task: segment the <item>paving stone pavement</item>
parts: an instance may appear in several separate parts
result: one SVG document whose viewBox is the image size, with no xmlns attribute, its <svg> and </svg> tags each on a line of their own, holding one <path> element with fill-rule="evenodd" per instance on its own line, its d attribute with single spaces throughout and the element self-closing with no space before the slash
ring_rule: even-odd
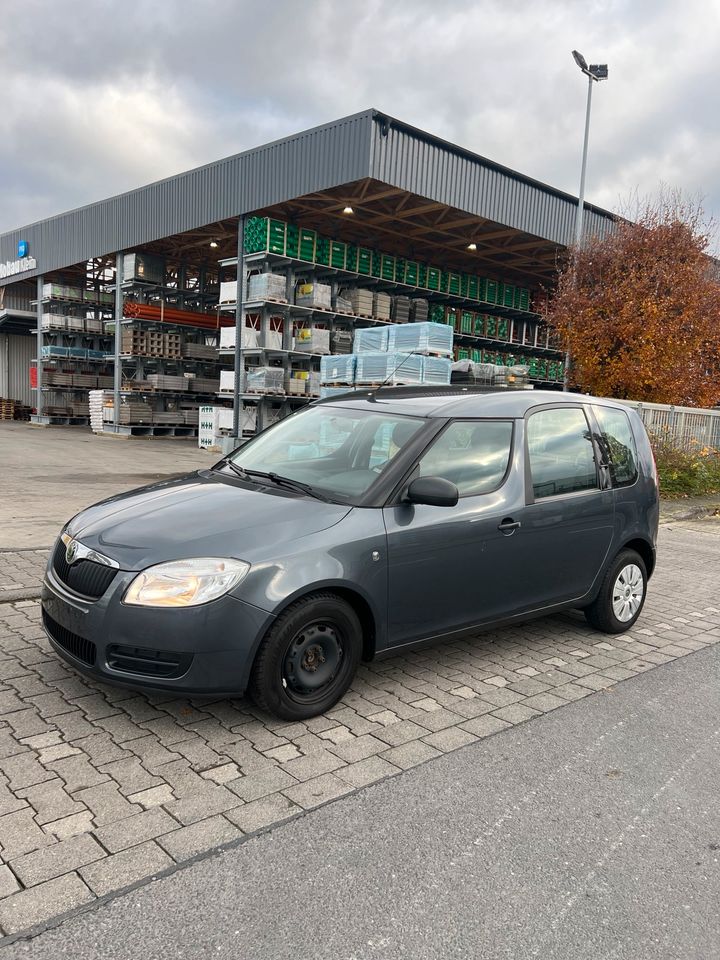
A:
<svg viewBox="0 0 720 960">
<path fill-rule="evenodd" d="M 372 783 L 599 691 L 607 695 L 616 683 L 720 641 L 720 524 L 680 522 L 663 525 L 660 536 L 660 560 L 643 615 L 632 632 L 612 638 L 595 632 L 576 613 L 548 618 L 364 665 L 347 697 L 326 715 L 301 723 L 283 723 L 263 715 L 244 700 L 193 701 L 167 695 L 144 695 L 84 679 L 53 655 L 39 623 L 39 604 L 31 600 L 0 605 L 0 921 L 3 934 L 15 934 L 254 833 Z"/>
<path fill-rule="evenodd" d="M 15 550 L 0 550 L 0 603 L 35 597 L 39 596 L 40 586 L 43 579 L 49 551 L 48 547 L 31 549 Z"/>
</svg>

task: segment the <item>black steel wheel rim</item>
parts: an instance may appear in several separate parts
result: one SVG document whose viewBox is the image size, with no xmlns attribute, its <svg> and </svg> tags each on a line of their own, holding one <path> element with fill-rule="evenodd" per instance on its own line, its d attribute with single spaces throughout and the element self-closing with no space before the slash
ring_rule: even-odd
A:
<svg viewBox="0 0 720 960">
<path fill-rule="evenodd" d="M 307 625 L 298 631 L 292 639 L 286 651 L 282 665 L 282 682 L 286 693 L 291 699 L 305 703 L 321 700 L 334 684 L 341 673 L 345 661 L 343 635 L 336 624 L 325 621 L 318 621 Z"/>
</svg>

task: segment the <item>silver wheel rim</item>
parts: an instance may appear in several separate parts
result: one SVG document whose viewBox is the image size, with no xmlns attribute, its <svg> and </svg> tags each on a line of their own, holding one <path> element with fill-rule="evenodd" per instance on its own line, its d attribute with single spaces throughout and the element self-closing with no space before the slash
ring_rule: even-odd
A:
<svg viewBox="0 0 720 960">
<path fill-rule="evenodd" d="M 629 622 L 637 613 L 644 597 L 644 581 L 642 572 L 636 564 L 629 564 L 622 569 L 618 575 L 613 588 L 612 603 L 614 615 L 620 622 Z"/>
</svg>

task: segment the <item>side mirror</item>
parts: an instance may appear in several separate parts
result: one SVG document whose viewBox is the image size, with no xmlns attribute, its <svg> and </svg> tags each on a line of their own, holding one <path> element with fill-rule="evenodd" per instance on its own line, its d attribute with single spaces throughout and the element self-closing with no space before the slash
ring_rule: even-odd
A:
<svg viewBox="0 0 720 960">
<path fill-rule="evenodd" d="M 451 507 L 457 504 L 459 496 L 458 489 L 452 482 L 440 477 L 420 477 L 410 482 L 405 499 L 409 503 L 445 507 Z"/>
</svg>

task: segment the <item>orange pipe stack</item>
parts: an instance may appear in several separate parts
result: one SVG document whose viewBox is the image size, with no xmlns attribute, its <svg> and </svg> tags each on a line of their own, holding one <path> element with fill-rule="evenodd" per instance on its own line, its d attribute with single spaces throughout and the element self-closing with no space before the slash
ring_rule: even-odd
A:
<svg viewBox="0 0 720 960">
<path fill-rule="evenodd" d="M 215 317 L 207 314 L 181 310 L 175 308 L 145 304 L 132 301 L 126 301 L 123 306 L 123 315 L 128 318 L 185 325 L 211 330 L 217 330 L 219 326 L 226 326 L 235 322 L 229 318 L 222 321 Z"/>
</svg>

